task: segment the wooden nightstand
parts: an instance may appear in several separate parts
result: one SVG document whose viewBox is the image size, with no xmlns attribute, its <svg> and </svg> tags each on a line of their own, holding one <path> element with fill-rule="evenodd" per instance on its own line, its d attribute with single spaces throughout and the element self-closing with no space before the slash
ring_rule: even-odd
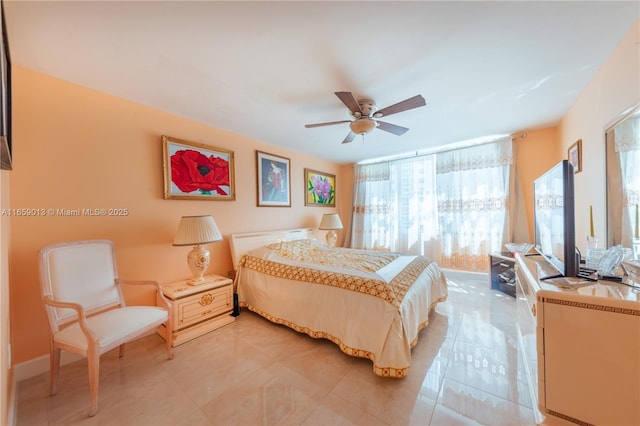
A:
<svg viewBox="0 0 640 426">
<path fill-rule="evenodd" d="M 225 277 L 214 275 L 207 276 L 212 282 L 196 286 L 187 285 L 185 280 L 161 285 L 163 294 L 171 301 L 171 313 L 173 321 L 172 346 L 176 346 L 235 321 L 235 317 L 231 316 L 233 309 L 233 281 Z M 161 325 L 156 332 L 165 338 L 165 326 Z M 159 300 L 158 306 L 164 306 Z"/>
</svg>

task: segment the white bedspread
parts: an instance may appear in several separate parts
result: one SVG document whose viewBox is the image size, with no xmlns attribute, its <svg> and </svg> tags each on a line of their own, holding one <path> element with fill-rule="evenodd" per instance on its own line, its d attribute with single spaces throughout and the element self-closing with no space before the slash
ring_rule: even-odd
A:
<svg viewBox="0 0 640 426">
<path fill-rule="evenodd" d="M 240 304 L 274 322 L 285 325 L 316 338 L 325 338 L 334 342 L 347 354 L 372 360 L 375 374 L 387 377 L 405 377 L 411 364 L 411 348 L 416 344 L 419 331 L 428 324 L 429 312 L 437 303 L 447 298 L 446 279 L 436 263 L 424 257 L 406 256 L 390 253 L 330 248 L 309 239 L 273 244 L 250 252 L 241 258 L 236 279 L 236 287 Z"/>
</svg>

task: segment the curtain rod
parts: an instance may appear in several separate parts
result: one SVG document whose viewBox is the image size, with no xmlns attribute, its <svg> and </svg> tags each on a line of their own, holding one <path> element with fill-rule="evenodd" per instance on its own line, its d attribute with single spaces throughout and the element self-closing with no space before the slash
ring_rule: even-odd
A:
<svg viewBox="0 0 640 426">
<path fill-rule="evenodd" d="M 512 137 L 512 141 L 515 140 L 520 139 L 524 139 L 528 137 L 527 133 L 523 133 L 517 136 Z"/>
<path fill-rule="evenodd" d="M 500 137 L 496 137 L 492 139 L 474 143 L 468 142 L 463 142 L 447 146 L 440 149 L 436 148 L 429 150 L 419 151 L 415 151 L 415 153 L 410 153 L 400 154 L 396 156 L 390 156 L 386 158 L 382 158 L 375 160 L 365 161 L 356 163 L 356 165 L 365 165 L 402 160 L 404 159 L 429 155 L 440 153 L 453 151 L 458 149 L 481 145 L 495 142 L 501 139 L 509 137 L 505 135 Z M 527 137 L 527 133 L 523 133 L 516 136 L 512 136 L 511 140 L 523 139 Z"/>
</svg>

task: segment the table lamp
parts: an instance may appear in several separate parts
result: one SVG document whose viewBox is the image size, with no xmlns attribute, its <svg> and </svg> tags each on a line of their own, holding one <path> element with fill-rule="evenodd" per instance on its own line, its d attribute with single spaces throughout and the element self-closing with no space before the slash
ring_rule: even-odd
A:
<svg viewBox="0 0 640 426">
<path fill-rule="evenodd" d="M 174 246 L 195 246 L 187 255 L 188 265 L 193 274 L 193 278 L 186 281 L 188 284 L 193 286 L 207 283 L 208 281 L 203 275 L 210 263 L 210 254 L 208 250 L 201 245 L 221 241 L 222 237 L 214 220 L 211 215 L 204 215 L 200 216 L 183 216 L 179 224 L 173 243 Z"/>
<path fill-rule="evenodd" d="M 339 217 L 338 213 L 332 213 L 330 214 L 324 214 L 321 220 L 319 228 L 321 230 L 328 230 L 326 237 L 327 245 L 334 248 L 337 240 L 337 234 L 335 230 L 343 229 L 343 226 Z"/>
</svg>

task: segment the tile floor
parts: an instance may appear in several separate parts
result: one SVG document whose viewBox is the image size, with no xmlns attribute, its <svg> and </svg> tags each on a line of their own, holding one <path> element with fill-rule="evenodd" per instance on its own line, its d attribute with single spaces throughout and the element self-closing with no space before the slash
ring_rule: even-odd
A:
<svg viewBox="0 0 640 426">
<path fill-rule="evenodd" d="M 448 300 L 437 306 L 412 353 L 413 364 L 408 377 L 399 380 L 378 377 L 373 374 L 371 361 L 345 356 L 337 346 L 325 340 L 316 340 L 270 322 L 244 309 L 236 322 L 175 348 L 175 360 L 167 361 L 161 337 L 154 334 L 129 345 L 124 358 L 118 358 L 116 349 L 102 357 L 99 410 L 94 418 L 87 417 L 89 398 L 86 364 L 83 360 L 61 368 L 59 392 L 55 397 L 47 397 L 47 374 L 24 380 L 18 384 L 17 425 L 267 425 L 414 425 L 534 425 L 535 421 L 521 359 L 517 350 L 515 299 L 489 288 L 487 281 L 450 281 Z"/>
</svg>

